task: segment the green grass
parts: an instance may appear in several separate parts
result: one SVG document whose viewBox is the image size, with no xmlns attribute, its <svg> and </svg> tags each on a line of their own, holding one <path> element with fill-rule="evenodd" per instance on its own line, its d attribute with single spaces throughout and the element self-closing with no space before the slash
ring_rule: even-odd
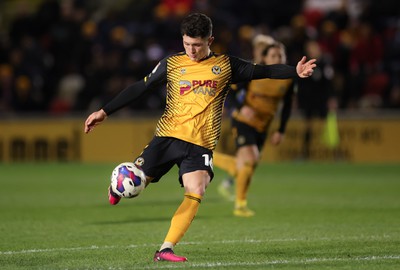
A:
<svg viewBox="0 0 400 270">
<path fill-rule="evenodd" d="M 249 203 L 257 215 L 252 218 L 239 218 L 232 216 L 232 203 L 222 200 L 217 193 L 217 187 L 224 173 L 216 168 L 216 177 L 208 189 L 197 216 L 190 229 L 176 249 L 177 254 L 188 256 L 190 262 L 177 264 L 152 262 L 152 256 L 159 247 L 168 229 L 170 219 L 183 197 L 183 192 L 178 183 L 175 169 L 165 176 L 161 182 L 151 185 L 137 198 L 129 200 L 125 199 L 117 206 L 108 205 L 106 191 L 110 174 L 115 164 L 0 164 L 0 269 L 235 269 L 400 269 L 400 165 L 376 165 L 291 163 L 272 165 L 263 165 L 258 168 L 250 190 Z"/>
</svg>

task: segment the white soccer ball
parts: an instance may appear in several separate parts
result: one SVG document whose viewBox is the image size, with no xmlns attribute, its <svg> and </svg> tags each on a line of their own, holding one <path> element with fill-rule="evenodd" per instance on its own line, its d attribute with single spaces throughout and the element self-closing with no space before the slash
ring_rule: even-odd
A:
<svg viewBox="0 0 400 270">
<path fill-rule="evenodd" d="M 124 162 L 115 167 L 112 173 L 111 178 L 111 185 L 112 191 L 121 197 L 130 198 L 138 196 L 145 187 L 146 182 L 146 178 L 144 173 L 141 168 L 140 168 L 131 162 Z"/>
</svg>

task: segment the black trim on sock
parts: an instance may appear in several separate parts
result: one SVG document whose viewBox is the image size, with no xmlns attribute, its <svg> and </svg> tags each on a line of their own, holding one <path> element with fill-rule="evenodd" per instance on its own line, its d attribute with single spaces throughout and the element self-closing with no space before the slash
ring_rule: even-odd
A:
<svg viewBox="0 0 400 270">
<path fill-rule="evenodd" d="M 197 201 L 199 203 L 201 203 L 201 199 L 198 198 L 190 195 L 185 195 L 186 198 Z"/>
</svg>

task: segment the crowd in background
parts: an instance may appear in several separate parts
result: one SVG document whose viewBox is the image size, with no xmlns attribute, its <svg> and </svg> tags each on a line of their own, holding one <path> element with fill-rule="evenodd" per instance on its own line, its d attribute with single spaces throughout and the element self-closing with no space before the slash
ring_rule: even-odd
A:
<svg viewBox="0 0 400 270">
<path fill-rule="evenodd" d="M 168 55 L 183 50 L 179 26 L 182 18 L 192 12 L 203 12 L 213 19 L 215 41 L 212 46 L 212 51 L 232 54 L 248 60 L 252 59 L 252 39 L 258 34 L 267 34 L 282 42 L 287 48 L 288 64 L 295 65 L 302 55 L 307 55 L 309 46 L 317 46 L 324 64 L 323 75 L 330 80 L 339 109 L 348 110 L 379 109 L 383 108 L 400 109 L 400 20 L 395 1 L 385 0 L 378 1 L 354 0 L 305 1 L 293 0 L 277 1 L 249 0 L 244 2 L 237 0 L 146 0 L 124 1 L 45 0 L 41 1 L 6 1 L 1 4 L 0 12 L 3 25 L 0 29 L 0 113 L 22 113 L 41 112 L 53 114 L 67 114 L 92 111 L 97 109 L 126 86 L 142 78 L 152 70 L 159 60 Z M 139 102 L 133 103 L 123 112 L 128 113 L 135 111 L 158 111 L 164 107 L 164 90 L 150 92 Z M 5 10 L 12 10 L 12 15 L 5 16 Z"/>
</svg>

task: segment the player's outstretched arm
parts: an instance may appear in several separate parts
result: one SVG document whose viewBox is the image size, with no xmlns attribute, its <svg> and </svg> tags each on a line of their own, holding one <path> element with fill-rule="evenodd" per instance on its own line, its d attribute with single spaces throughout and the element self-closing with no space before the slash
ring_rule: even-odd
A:
<svg viewBox="0 0 400 270">
<path fill-rule="evenodd" d="M 296 70 L 297 73 L 300 78 L 306 78 L 312 75 L 313 71 L 316 66 L 315 61 L 316 63 L 316 59 L 312 59 L 306 62 L 306 58 L 304 55 L 301 60 L 297 63 Z"/>
<path fill-rule="evenodd" d="M 252 80 L 263 79 L 267 78 L 276 79 L 304 78 L 306 78 L 312 75 L 314 69 L 317 65 L 315 63 L 317 59 L 312 59 L 306 62 L 306 57 L 303 57 L 298 63 L 296 67 L 284 64 L 275 64 L 271 65 L 253 64 L 241 59 L 231 57 L 231 63 L 240 69 L 238 70 L 251 70 L 251 75 L 248 77 L 249 73 L 245 72 L 236 72 L 233 81 L 235 83 Z"/>
<path fill-rule="evenodd" d="M 99 109 L 101 110 L 94 112 L 88 116 L 88 117 L 85 122 L 84 127 L 84 132 L 87 133 L 88 133 L 95 128 L 94 127 L 101 123 L 103 121 L 107 118 L 107 115 L 103 109 Z"/>
</svg>

